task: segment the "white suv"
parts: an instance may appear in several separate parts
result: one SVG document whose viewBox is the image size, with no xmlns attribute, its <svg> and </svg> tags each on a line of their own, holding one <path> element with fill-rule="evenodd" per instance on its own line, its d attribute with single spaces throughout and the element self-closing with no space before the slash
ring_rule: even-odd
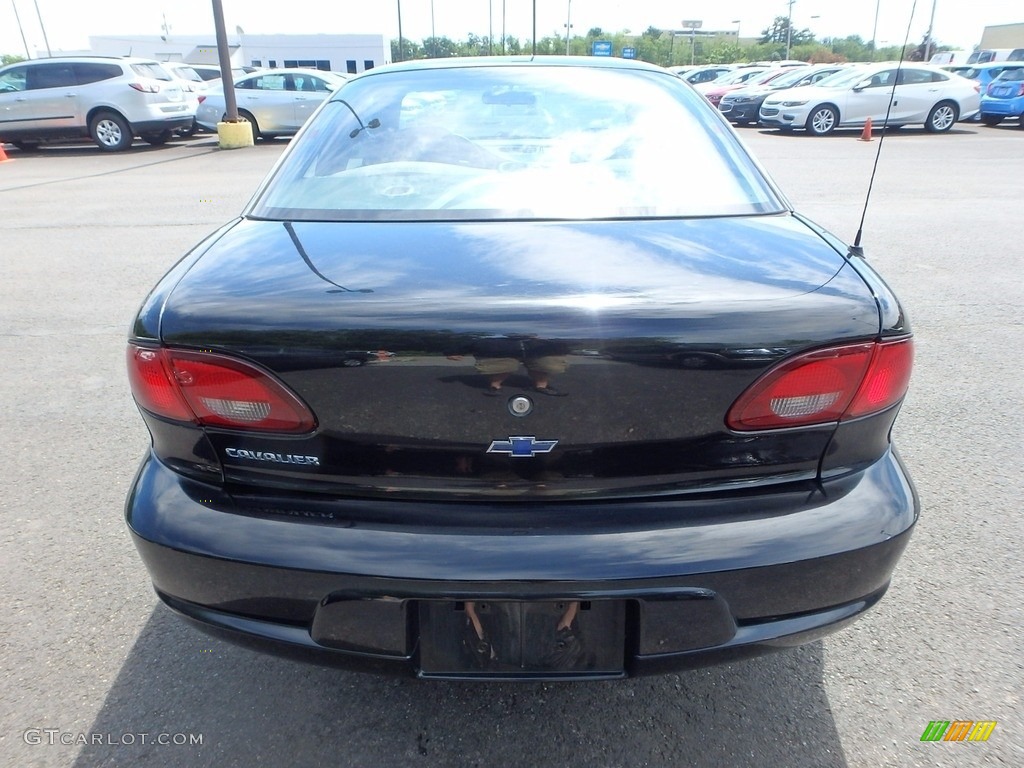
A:
<svg viewBox="0 0 1024 768">
<path fill-rule="evenodd" d="M 177 129 L 191 127 L 197 101 L 184 92 L 180 82 L 155 61 L 136 58 L 89 57 L 50 58 L 21 62 L 0 68 L 0 142 L 10 142 L 23 149 L 33 149 L 41 143 L 90 137 L 101 149 L 111 151 L 127 149 L 136 135 L 154 146 L 166 142 Z"/>
</svg>

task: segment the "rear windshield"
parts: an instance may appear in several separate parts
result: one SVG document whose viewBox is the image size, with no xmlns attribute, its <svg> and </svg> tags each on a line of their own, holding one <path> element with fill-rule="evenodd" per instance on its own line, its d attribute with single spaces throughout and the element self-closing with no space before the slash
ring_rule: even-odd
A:
<svg viewBox="0 0 1024 768">
<path fill-rule="evenodd" d="M 1016 81 L 1014 82 L 1024 81 L 1024 67 L 1015 68 L 1007 69 L 1000 73 L 996 79 L 1002 81 Z"/>
<path fill-rule="evenodd" d="M 733 215 L 781 211 L 784 207 L 728 127 L 700 95 L 668 73 L 598 68 L 525 65 L 382 73 L 357 78 L 343 86 L 306 128 L 248 214 L 269 219 L 385 220 L 576 219 Z"/>
<path fill-rule="evenodd" d="M 172 72 L 177 75 L 180 79 L 193 82 L 204 82 L 203 78 L 191 67 L 183 66 L 179 66 L 172 67 Z"/>
<path fill-rule="evenodd" d="M 158 63 L 135 63 L 130 66 L 134 72 L 140 76 L 152 79 L 166 81 L 170 81 L 174 78 Z"/>
</svg>

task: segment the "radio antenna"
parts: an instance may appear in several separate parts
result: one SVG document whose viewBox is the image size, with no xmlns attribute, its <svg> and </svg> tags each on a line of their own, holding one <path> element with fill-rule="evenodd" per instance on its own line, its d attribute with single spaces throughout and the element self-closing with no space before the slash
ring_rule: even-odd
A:
<svg viewBox="0 0 1024 768">
<path fill-rule="evenodd" d="M 883 125 L 882 135 L 880 136 L 862 212 L 853 245 L 849 249 L 851 254 L 862 258 L 864 254 L 861 244 L 864 223 L 878 165 L 883 142 L 888 132 L 889 119 L 894 98 L 896 85 L 899 81 L 910 35 L 910 31 L 916 9 L 917 0 L 914 0 L 909 18 L 904 42 L 897 65 L 896 73 L 891 87 L 890 96 Z"/>
</svg>

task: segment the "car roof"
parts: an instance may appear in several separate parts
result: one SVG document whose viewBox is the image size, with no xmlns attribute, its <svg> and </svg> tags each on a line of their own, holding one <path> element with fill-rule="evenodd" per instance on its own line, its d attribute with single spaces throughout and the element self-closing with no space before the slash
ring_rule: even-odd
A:
<svg viewBox="0 0 1024 768">
<path fill-rule="evenodd" d="M 361 74 L 360 77 L 388 72 L 453 69 L 515 66 L 558 67 L 566 67 L 600 69 L 624 69 L 655 72 L 664 74 L 669 72 L 665 68 L 639 60 L 610 57 L 575 56 L 526 56 L 458 57 L 436 59 L 424 59 L 395 63 L 371 69 Z"/>
<path fill-rule="evenodd" d="M 343 79 L 348 79 L 345 74 L 337 72 L 306 67 L 284 67 L 280 68 L 269 68 L 261 69 L 238 76 L 237 80 L 239 80 L 278 74 L 291 73 L 305 74 L 325 76 L 331 76 Z"/>
<path fill-rule="evenodd" d="M 54 62 L 92 62 L 139 63 L 167 63 L 148 58 L 125 56 L 126 57 L 95 55 L 65 55 L 63 56 L 58 56 L 14 62 L 13 64 L 20 65 L 30 64 L 37 65 Z"/>
</svg>

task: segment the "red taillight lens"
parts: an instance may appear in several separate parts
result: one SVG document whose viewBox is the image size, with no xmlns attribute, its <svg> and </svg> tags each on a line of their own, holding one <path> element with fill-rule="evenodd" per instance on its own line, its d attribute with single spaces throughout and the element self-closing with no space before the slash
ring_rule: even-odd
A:
<svg viewBox="0 0 1024 768">
<path fill-rule="evenodd" d="M 131 88 L 144 93 L 160 93 L 160 86 L 154 83 L 142 82 L 137 81 L 129 84 Z"/>
<path fill-rule="evenodd" d="M 198 101 L 200 104 L 202 103 L 206 100 L 207 96 L 205 95 L 199 95 L 198 97 Z"/>
<path fill-rule="evenodd" d="M 811 352 L 784 362 L 763 376 L 738 398 L 729 411 L 726 421 L 729 428 L 740 432 L 829 423 L 876 413 L 900 401 L 907 389 L 912 365 L 912 344 L 910 338 L 895 342 L 847 345 Z"/>
<path fill-rule="evenodd" d="M 248 430 L 299 433 L 311 432 L 316 426 L 315 417 L 303 402 L 269 374 L 253 365 L 221 354 L 180 350 L 143 348 L 130 344 L 128 348 L 129 378 L 134 396 L 141 407 L 166 418 L 209 426 Z"/>
<path fill-rule="evenodd" d="M 874 344 L 874 353 L 866 375 L 853 401 L 846 410 L 842 418 L 849 419 L 871 414 L 885 409 L 898 402 L 905 394 L 909 386 L 913 360 L 913 344 L 909 338 L 896 342 Z"/>
<path fill-rule="evenodd" d="M 178 389 L 169 376 L 164 365 L 163 350 L 139 347 L 129 343 L 127 351 L 127 370 L 131 390 L 139 406 L 150 412 L 175 420 L 195 422 L 196 418 L 182 398 Z"/>
</svg>

